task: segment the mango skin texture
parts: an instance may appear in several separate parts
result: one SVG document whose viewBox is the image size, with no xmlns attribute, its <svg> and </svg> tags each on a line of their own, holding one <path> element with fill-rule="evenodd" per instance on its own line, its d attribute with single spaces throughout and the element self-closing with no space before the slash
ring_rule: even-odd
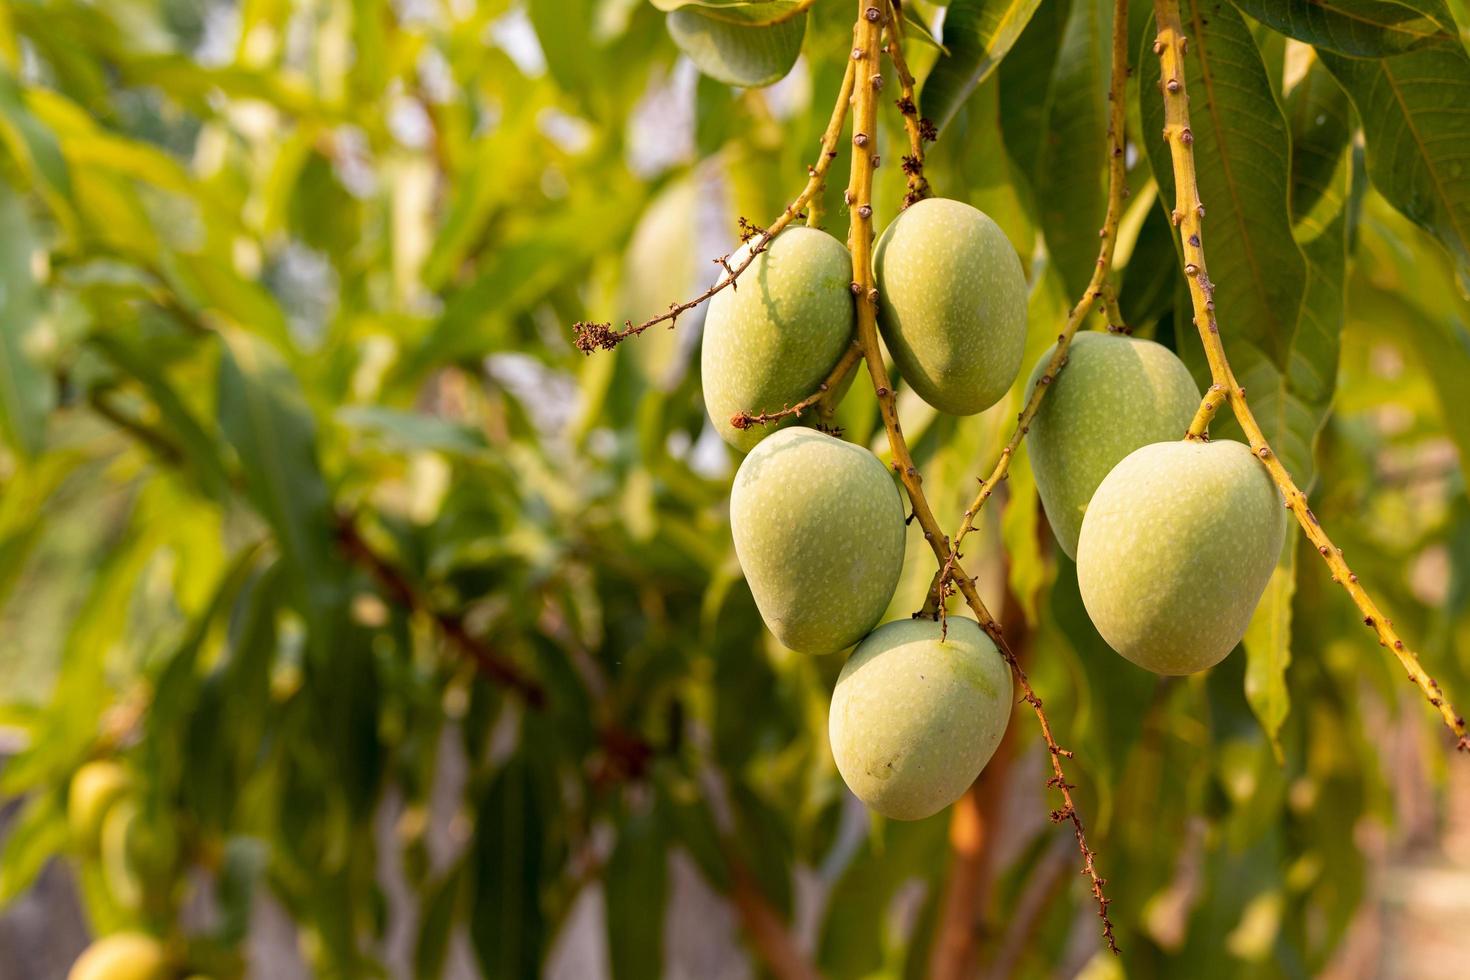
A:
<svg viewBox="0 0 1470 980">
<path fill-rule="evenodd" d="M 86 851 L 95 851 L 100 840 L 104 818 L 108 810 L 129 789 L 130 781 L 127 771 L 118 763 L 110 760 L 95 760 L 83 764 L 73 775 L 68 794 L 68 821 L 73 841 Z"/>
<path fill-rule="evenodd" d="M 68 980 L 159 980 L 166 975 L 166 960 L 162 945 L 150 935 L 134 932 L 120 932 L 99 939 L 86 949 L 72 966 L 68 974 Z"/>
<path fill-rule="evenodd" d="M 1084 513 L 1098 485 L 1124 456 L 1145 445 L 1182 438 L 1199 404 L 1200 394 L 1186 366 L 1174 353 L 1153 341 L 1101 333 L 1078 333 L 1072 341 L 1065 366 L 1053 380 L 1030 427 L 1028 445 L 1038 490 L 1051 527 L 1062 550 L 1075 560 Z M 1040 357 L 1027 384 L 1028 398 L 1055 353 L 1055 344 Z"/>
<path fill-rule="evenodd" d="M 807 428 L 781 429 L 758 445 L 739 466 L 731 492 L 731 529 L 737 556 L 765 624 L 784 646 L 803 653 L 824 654 L 843 650 L 863 638 L 881 618 L 892 598 L 902 569 L 905 539 L 905 513 L 897 487 L 883 464 L 867 449 Z"/>
<path fill-rule="evenodd" d="M 874 248 L 874 269 L 879 293 L 881 334 L 903 379 L 929 404 L 952 415 L 971 415 L 990 407 L 1004 395 L 1019 372 L 1026 334 L 1027 287 L 1020 260 L 999 226 L 983 212 L 959 201 L 931 197 L 913 204 L 892 221 Z"/>
<path fill-rule="evenodd" d="M 784 229 L 734 282 L 711 298 L 701 344 L 701 369 L 705 406 L 716 429 L 728 444 L 746 453 L 778 427 L 772 424 L 741 430 L 730 424 L 733 416 L 741 412 L 757 413 L 779 411 L 815 392 L 851 342 L 854 326 L 851 259 L 845 247 L 828 233 L 804 226 Z M 751 248 L 748 242 L 728 259 L 732 268 L 738 268 Z"/>
<path fill-rule="evenodd" d="M 1205 443 L 1180 441 L 1147 445 L 1128 455 L 1099 485 L 1083 521 L 1078 549 L 1077 574 L 1081 597 L 1092 621 L 1108 644 L 1129 661 L 1161 675 L 1181 675 L 1199 672 L 1221 661 L 1239 643 L 1280 555 L 1286 528 L 1286 510 L 1265 468 L 1246 445 L 1229 439 Z"/>
<path fill-rule="evenodd" d="M 893 819 L 916 820 L 933 815 L 959 798 L 975 780 L 999 744 L 1012 711 L 1013 691 L 1010 669 L 992 641 L 971 618 L 948 617 L 948 637 L 941 642 L 941 625 L 925 618 L 891 621 L 873 632 L 858 646 L 838 677 L 829 713 L 829 738 L 836 765 L 850 790 L 871 809 Z"/>
</svg>

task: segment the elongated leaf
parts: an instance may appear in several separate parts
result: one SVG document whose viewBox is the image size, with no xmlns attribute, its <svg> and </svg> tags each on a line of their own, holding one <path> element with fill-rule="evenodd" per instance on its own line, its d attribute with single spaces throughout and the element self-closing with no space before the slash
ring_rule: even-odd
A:
<svg viewBox="0 0 1470 980">
<path fill-rule="evenodd" d="M 464 888 L 463 864 L 454 867 L 429 889 L 422 903 L 423 913 L 414 952 L 414 977 L 418 980 L 437 980 L 442 976 L 455 921 L 455 911 Z"/>
<path fill-rule="evenodd" d="M 802 11 L 800 0 L 650 0 L 653 6 L 662 11 L 669 12 L 691 7 L 698 8 L 700 12 L 711 18 L 749 25 L 761 25 L 789 19 Z"/>
<path fill-rule="evenodd" d="M 21 813 L 7 829 L 6 838 L 0 852 L 0 908 L 4 907 L 29 888 L 48 861 L 67 846 L 68 828 L 64 811 L 56 794 L 38 794 L 26 804 Z"/>
<path fill-rule="evenodd" d="M 24 455 L 31 456 L 40 451 L 44 437 L 46 414 L 52 401 L 50 380 L 27 354 L 24 348 L 26 333 L 34 327 L 41 310 L 42 297 L 32 274 L 31 254 L 36 245 L 33 229 L 24 202 L 5 187 L 0 186 L 0 259 L 0 429 L 9 444 Z"/>
<path fill-rule="evenodd" d="M 522 755 L 517 755 L 498 773 L 478 806 L 475 839 L 469 865 L 473 894 L 469 931 L 483 975 L 491 980 L 513 980 L 541 975 L 541 959 L 548 932 L 540 895 L 543 870 L 542 842 L 544 814 L 530 766 Z"/>
<path fill-rule="evenodd" d="M 718 19 L 697 8 L 685 7 L 666 14 L 666 26 L 671 37 L 702 73 L 726 84 L 744 87 L 766 86 L 780 80 L 790 71 L 799 55 L 806 26 L 805 14 L 771 24 L 750 25 Z"/>
<path fill-rule="evenodd" d="M 949 123 L 977 86 L 993 71 L 1018 38 L 1041 0 L 954 0 L 946 10 L 940 40 L 950 53 L 939 58 L 922 84 L 920 98 L 920 110 L 941 130 Z"/>
<path fill-rule="evenodd" d="M 1112 5 L 1108 0 L 1078 0 L 1072 5 L 1050 82 L 1035 187 L 1038 210 L 1048 249 L 1070 295 L 1080 295 L 1091 277 L 1098 250 L 1098 235 L 1106 210 L 1105 175 Z"/>
<path fill-rule="evenodd" d="M 620 824 L 617 841 L 604 876 L 607 930 L 612 976 L 616 980 L 633 980 L 660 975 L 663 971 L 663 910 L 668 892 L 668 879 L 664 833 L 657 809 L 651 807 L 645 812 L 630 812 Z"/>
<path fill-rule="evenodd" d="M 1286 110 L 1291 140 L 1291 201 L 1293 222 L 1300 225 L 1315 209 L 1319 213 L 1312 222 L 1314 234 L 1336 215 L 1342 206 L 1341 192 L 1346 187 L 1342 181 L 1336 181 L 1353 132 L 1351 106 L 1344 91 L 1334 80 L 1319 59 L 1313 58 L 1308 69 L 1286 97 Z"/>
<path fill-rule="evenodd" d="M 1470 59 L 1459 45 L 1441 45 L 1385 60 L 1348 59 L 1322 51 L 1321 59 L 1350 95 L 1359 112 L 1366 136 L 1368 173 L 1375 187 L 1401 212 L 1434 235 L 1455 259 L 1462 286 L 1470 281 L 1470 157 L 1470 116 L 1464 104 L 1464 93 L 1470 90 Z"/>
<path fill-rule="evenodd" d="M 1220 325 L 1232 360 L 1241 341 L 1252 343 L 1284 370 L 1305 287 L 1305 262 L 1292 234 L 1289 205 L 1290 158 L 1287 126 L 1265 73 L 1264 65 L 1248 27 L 1231 6 L 1215 4 L 1196 0 L 1182 4 L 1182 16 L 1189 43 L 1185 61 L 1199 190 L 1205 209 L 1204 236 Z M 1176 195 L 1168 148 L 1162 139 L 1163 107 L 1159 95 L 1159 60 L 1147 45 L 1139 55 L 1142 128 L 1165 210 L 1172 209 Z"/>
<path fill-rule="evenodd" d="M 1349 56 L 1372 58 L 1389 56 L 1429 45 L 1455 41 L 1454 19 L 1439 0 L 1233 0 L 1240 9 L 1270 27 L 1297 40 Z"/>
<path fill-rule="evenodd" d="M 1247 657 L 1245 683 L 1246 698 L 1270 741 L 1279 761 L 1283 756 L 1278 736 L 1291 708 L 1285 673 L 1291 661 L 1292 604 L 1296 582 L 1296 547 L 1300 534 L 1294 524 L 1288 530 L 1280 559 L 1250 622 L 1243 640 Z"/>
<path fill-rule="evenodd" d="M 250 498 L 275 533 L 297 595 L 304 597 L 304 611 L 322 634 L 320 643 L 331 644 L 329 626 L 336 621 L 335 611 L 343 603 L 344 564 L 334 545 L 336 539 L 334 517 L 317 454 L 315 422 L 303 400 L 297 379 L 263 343 L 239 332 L 225 333 L 219 361 L 218 412 L 220 426 L 240 458 Z"/>
</svg>

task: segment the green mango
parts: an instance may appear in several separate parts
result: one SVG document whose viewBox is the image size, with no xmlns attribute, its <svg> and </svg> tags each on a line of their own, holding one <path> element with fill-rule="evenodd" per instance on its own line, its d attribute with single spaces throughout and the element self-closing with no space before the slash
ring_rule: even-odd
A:
<svg viewBox="0 0 1470 980">
<path fill-rule="evenodd" d="M 889 224 L 874 249 L 874 268 L 879 294 L 881 332 L 902 378 L 929 404 L 952 415 L 971 415 L 990 407 L 1004 395 L 1019 372 L 1026 334 L 1027 286 L 1019 257 L 998 225 L 980 210 L 959 201 L 931 198 L 914 203 Z"/>
<path fill-rule="evenodd" d="M 706 408 L 715 427 L 728 444 L 747 452 L 778 427 L 773 425 L 737 429 L 730 420 L 738 414 L 780 411 L 814 393 L 850 344 L 855 323 L 851 292 L 852 269 L 849 253 L 838 240 L 821 230 L 799 226 L 787 229 L 773 239 L 731 286 L 717 293 L 710 302 L 701 345 L 702 382 Z M 747 242 L 728 259 L 732 268 L 738 268 L 752 244 Z"/>
<path fill-rule="evenodd" d="M 1182 438 L 1200 403 L 1200 394 L 1186 366 L 1172 351 L 1152 341 L 1102 333 L 1079 333 L 1072 341 L 1064 368 L 1053 380 L 1030 427 L 1027 443 L 1040 496 L 1055 537 L 1064 552 L 1075 560 L 1083 516 L 1096 488 L 1119 461 L 1143 445 Z M 1028 397 L 1044 373 L 1055 350 L 1055 344 L 1040 357 L 1027 384 Z"/>
<path fill-rule="evenodd" d="M 894 479 L 869 450 L 814 430 L 798 427 L 780 430 L 758 445 L 741 463 L 731 491 L 731 529 L 737 556 L 765 624 L 784 646 L 803 653 L 824 654 L 846 649 L 868 633 L 887 609 L 902 570 L 905 541 L 905 510 Z"/>
<path fill-rule="evenodd" d="M 159 941 L 148 935 L 136 932 L 120 932 L 99 939 L 90 945 L 75 962 L 68 973 L 68 980 L 160 980 L 167 975 L 167 960 L 164 949 Z"/>
<path fill-rule="evenodd" d="M 123 766 L 112 760 L 94 760 L 80 766 L 71 779 L 68 797 L 68 821 L 73 842 L 85 851 L 94 852 L 99 845 L 104 818 L 109 808 L 129 790 L 131 780 Z"/>
<path fill-rule="evenodd" d="M 930 816 L 957 800 L 975 780 L 998 746 L 1010 718 L 1013 700 L 1011 671 L 996 646 L 973 619 L 949 617 L 947 638 L 941 639 L 941 624 L 925 618 L 888 622 L 864 639 L 844 666 L 835 685 L 829 717 L 829 736 L 835 763 L 850 790 L 872 810 L 894 819 L 915 820 Z"/>
<path fill-rule="evenodd" d="M 1222 440 L 1206 443 L 1181 441 L 1151 444 L 1132 452 L 1111 471 L 1098 488 L 1082 522 L 1077 559 L 1078 586 L 1089 617 L 1111 647 L 1131 662 L 1161 675 L 1183 675 L 1203 670 L 1221 661 L 1242 638 L 1281 553 L 1287 521 L 1283 501 L 1262 463 L 1240 441 Z"/>
</svg>

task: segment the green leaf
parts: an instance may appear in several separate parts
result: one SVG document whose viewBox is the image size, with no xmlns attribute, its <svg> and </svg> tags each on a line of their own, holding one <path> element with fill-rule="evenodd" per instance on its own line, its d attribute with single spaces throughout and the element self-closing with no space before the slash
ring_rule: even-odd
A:
<svg viewBox="0 0 1470 980">
<path fill-rule="evenodd" d="M 1296 586 L 1296 548 L 1299 538 L 1299 529 L 1294 524 L 1289 527 L 1281 555 L 1248 626 L 1243 640 L 1246 656 L 1245 692 L 1247 700 L 1271 743 L 1278 761 L 1284 759 L 1279 735 L 1291 706 L 1285 673 L 1291 661 L 1292 623 L 1292 604 Z"/>
<path fill-rule="evenodd" d="M 718 19 L 699 9 L 684 7 L 666 14 L 666 27 L 674 41 L 703 74 L 730 85 L 745 87 L 766 86 L 780 80 L 790 71 L 800 53 L 807 20 L 805 13 L 776 23 L 753 25 Z"/>
<path fill-rule="evenodd" d="M 462 864 L 457 864 L 431 887 L 422 902 L 423 912 L 414 951 L 414 980 L 437 980 L 443 973 L 455 922 L 455 913 L 463 888 L 464 877 Z"/>
<path fill-rule="evenodd" d="M 936 50 L 942 55 L 950 55 L 949 49 L 938 40 L 929 26 L 919 14 L 910 7 L 903 7 L 902 15 L 908 36 L 916 38 L 922 43 Z"/>
<path fill-rule="evenodd" d="M 1291 142 L 1291 199 L 1293 224 L 1299 224 L 1316 210 L 1318 214 L 1313 223 L 1318 229 L 1337 214 L 1343 203 L 1341 193 L 1346 187 L 1338 177 L 1354 130 L 1351 107 L 1346 94 L 1330 75 L 1319 59 L 1313 58 L 1309 68 L 1287 95 L 1286 110 Z"/>
<path fill-rule="evenodd" d="M 477 807 L 476 831 L 468 868 L 473 889 L 469 924 L 471 940 L 483 975 L 491 980 L 513 980 L 540 975 L 543 949 L 548 937 L 548 927 L 541 901 L 544 823 L 550 814 L 544 812 L 530 764 L 523 753 L 515 755 L 497 774 Z"/>
<path fill-rule="evenodd" d="M 1288 130 L 1249 28 L 1230 5 L 1210 4 L 1207 17 L 1201 0 L 1185 1 L 1180 12 L 1189 41 L 1185 62 L 1200 198 L 1205 209 L 1204 242 L 1220 325 L 1232 360 L 1243 341 L 1255 345 L 1272 363 L 1285 370 L 1306 284 L 1306 264 L 1292 234 L 1289 204 L 1290 156 Z M 1168 146 L 1162 140 L 1163 106 L 1159 93 L 1160 66 L 1149 41 L 1139 56 L 1142 127 L 1164 209 L 1171 210 L 1176 199 Z"/>
<path fill-rule="evenodd" d="M 34 230 L 24 201 L 0 184 L 0 227 L 6 230 L 0 237 L 0 429 L 9 444 L 27 458 L 39 453 L 43 445 L 47 413 L 52 400 L 51 383 L 48 376 L 31 359 L 25 351 L 25 336 L 36 326 L 43 303 L 41 291 L 32 274 L 32 252 L 37 246 Z"/>
<path fill-rule="evenodd" d="M 1236 6 L 1252 17 L 1281 33 L 1303 42 L 1353 57 L 1375 58 L 1388 56 L 1443 42 L 1455 43 L 1455 25 L 1449 12 L 1439 0 L 1234 0 Z"/>
<path fill-rule="evenodd" d="M 1368 174 L 1374 185 L 1392 205 L 1417 224 L 1431 232 L 1455 259 L 1463 289 L 1470 280 L 1470 162 L 1470 115 L 1464 110 L 1463 93 L 1470 89 L 1470 59 L 1459 45 L 1443 45 L 1377 61 L 1349 59 L 1321 51 L 1322 61 L 1347 91 L 1357 108 L 1365 130 Z"/>
<path fill-rule="evenodd" d="M 651 805 L 641 809 L 631 807 L 619 826 L 617 842 L 604 875 L 607 933 L 613 980 L 632 980 L 660 975 L 663 971 L 663 913 L 669 889 L 664 828 L 657 808 Z"/>
<path fill-rule="evenodd" d="M 1052 258 L 1070 295 L 1080 295 L 1090 280 L 1098 253 L 1098 233 L 1106 212 L 1106 175 L 1109 79 L 1111 66 L 1110 41 L 1112 17 L 1110 0 L 1077 0 L 1071 8 L 1048 89 L 1038 164 L 1034 185 L 1041 226 Z"/>
<path fill-rule="evenodd" d="M 941 130 L 950 122 L 978 85 L 985 80 L 1005 56 L 1037 9 L 1041 0 L 954 0 L 946 10 L 940 40 L 949 53 L 939 58 L 921 86 L 920 110 Z"/>
<path fill-rule="evenodd" d="M 263 342 L 231 330 L 221 335 L 218 388 L 219 425 L 239 456 L 250 499 L 273 530 L 286 563 L 295 594 L 304 601 L 304 611 L 313 626 L 315 648 L 323 653 L 333 650 L 338 611 L 344 602 L 345 564 L 335 546 L 336 531 L 331 502 L 318 460 L 315 423 L 295 377 Z"/>
<path fill-rule="evenodd" d="M 699 8 L 699 12 L 710 18 L 747 25 L 762 25 L 791 19 L 804 11 L 805 5 L 798 0 L 650 0 L 653 6 L 662 11 L 671 12 L 690 7 Z"/>
<path fill-rule="evenodd" d="M 68 827 L 59 796 L 54 793 L 43 793 L 33 797 L 6 830 L 6 837 L 0 853 L 0 908 L 4 907 L 29 888 L 49 860 L 65 848 L 68 841 Z"/>
</svg>

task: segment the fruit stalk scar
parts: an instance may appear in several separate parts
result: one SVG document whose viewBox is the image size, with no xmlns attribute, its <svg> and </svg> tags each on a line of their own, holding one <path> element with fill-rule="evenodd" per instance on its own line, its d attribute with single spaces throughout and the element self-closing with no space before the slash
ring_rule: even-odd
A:
<svg viewBox="0 0 1470 980">
<path fill-rule="evenodd" d="M 1299 489 L 1268 443 L 1245 398 L 1245 392 L 1235 379 L 1225 352 L 1216 317 L 1213 282 L 1209 278 L 1202 241 L 1205 208 L 1199 197 L 1188 106 L 1185 57 L 1188 47 L 1177 0 L 1153 0 L 1158 32 L 1153 49 L 1161 64 L 1161 93 L 1165 109 L 1164 139 L 1169 147 L 1176 190 L 1172 219 L 1179 231 L 1186 279 L 1195 314 L 1194 321 L 1204 348 L 1213 382 L 1190 429 L 1191 436 L 1203 438 L 1209 421 L 1224 401 L 1229 404 L 1256 457 L 1262 462 L 1306 535 L 1331 570 L 1333 581 L 1343 586 L 1362 614 L 1364 624 L 1374 631 L 1381 646 L 1390 649 L 1453 734 L 1461 751 L 1470 750 L 1465 720 L 1454 709 L 1438 684 L 1427 672 L 1365 590 L 1310 509 L 1306 493 Z M 1200 29 L 1198 7 L 1192 10 L 1196 31 Z"/>
</svg>

